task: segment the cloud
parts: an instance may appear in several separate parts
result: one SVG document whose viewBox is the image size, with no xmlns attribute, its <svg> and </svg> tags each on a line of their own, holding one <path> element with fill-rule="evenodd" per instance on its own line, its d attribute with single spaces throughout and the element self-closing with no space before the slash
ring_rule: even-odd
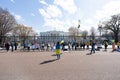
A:
<svg viewBox="0 0 120 80">
<path fill-rule="evenodd" d="M 16 20 L 22 20 L 22 17 L 19 15 L 16 14 L 14 15 Z"/>
<path fill-rule="evenodd" d="M 95 14 L 92 15 L 94 16 L 89 17 L 83 21 L 82 25 L 81 23 L 81 28 L 79 29 L 86 30 L 90 30 L 92 26 L 93 27 L 96 29 L 98 28 L 99 21 L 104 21 L 110 19 L 112 15 L 115 15 L 120 13 L 120 4 L 119 6 L 120 2 L 120 1 L 111 1 L 101 7 L 101 9 L 97 10 L 96 10 Z"/>
<path fill-rule="evenodd" d="M 13 0 L 9 0 L 13 3 L 15 3 L 15 1 Z"/>
<path fill-rule="evenodd" d="M 94 18 L 101 20 L 109 19 L 110 17 L 110 16 L 120 13 L 120 4 L 119 6 L 120 2 L 120 1 L 112 1 L 103 6 L 101 10 L 97 10 L 95 15 Z"/>
<path fill-rule="evenodd" d="M 57 30 L 66 31 L 68 31 L 68 28 L 75 25 L 75 27 L 78 21 L 78 19 L 74 20 L 75 18 L 79 18 L 80 16 L 74 14 L 78 14 L 76 11 L 79 11 L 79 9 L 77 10 L 77 7 L 75 5 L 73 0 L 58 0 L 58 2 L 55 0 L 54 1 L 52 5 L 48 4 L 49 5 L 42 7 L 44 8 L 41 8 L 38 10 L 41 15 L 42 15 L 44 20 L 44 25 L 42 26 L 46 27 L 50 27 L 53 28 Z M 67 10 L 67 14 L 66 12 Z"/>
<path fill-rule="evenodd" d="M 68 12 L 68 13 L 73 14 L 77 11 L 77 8 L 74 2 L 74 0 L 54 0 L 54 4 L 60 6 L 61 7 Z"/>
<path fill-rule="evenodd" d="M 61 21 L 57 19 L 45 19 L 46 24 L 45 22 L 44 26 L 49 26 L 55 28 L 60 28 L 61 27 L 62 28 L 64 24 L 63 21 Z"/>
<path fill-rule="evenodd" d="M 45 5 L 49 5 L 44 1 L 46 0 L 39 0 L 40 3 Z"/>
<path fill-rule="evenodd" d="M 32 14 L 30 15 L 34 17 L 36 15 L 34 13 L 30 13 Z"/>
<path fill-rule="evenodd" d="M 38 10 L 41 15 L 45 18 L 50 18 L 50 16 L 44 9 L 40 9 Z"/>
<path fill-rule="evenodd" d="M 72 27 L 77 27 L 78 25 L 78 21 L 77 20 L 65 19 L 61 19 L 63 20 L 56 18 L 52 18 L 54 19 L 45 19 L 45 22 L 43 26 L 46 27 L 51 27 L 53 29 L 60 31 L 68 31 L 69 27 L 74 26 Z"/>
<path fill-rule="evenodd" d="M 89 19 L 86 19 L 80 23 L 80 30 L 84 31 L 85 30 L 89 31 L 90 29 L 91 31 L 91 27 L 95 27 L 96 29 L 96 21 L 95 21 L 91 18 L 87 18 Z M 77 25 L 76 24 L 76 26 L 77 26 Z"/>
<path fill-rule="evenodd" d="M 46 18 L 52 18 L 61 17 L 62 16 L 62 12 L 61 11 L 57 6 L 53 5 L 49 5 L 46 9 L 39 9 L 40 15 L 41 13 L 43 17 Z"/>
<path fill-rule="evenodd" d="M 13 11 L 12 14 L 18 22 L 23 21 L 25 21 L 21 15 L 15 14 Z"/>
</svg>

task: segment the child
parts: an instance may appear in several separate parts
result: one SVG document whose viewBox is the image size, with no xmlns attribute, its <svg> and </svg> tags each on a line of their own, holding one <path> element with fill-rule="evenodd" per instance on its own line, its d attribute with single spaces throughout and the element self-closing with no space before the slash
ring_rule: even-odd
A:
<svg viewBox="0 0 120 80">
<path fill-rule="evenodd" d="M 89 54 L 92 54 L 92 52 L 95 53 L 95 42 L 93 40 L 91 43 L 91 53 Z"/>
<path fill-rule="evenodd" d="M 115 48 L 115 42 L 113 40 L 112 45 L 112 51 L 113 53 L 116 49 Z"/>
<path fill-rule="evenodd" d="M 57 59 L 60 59 L 60 42 L 57 42 L 56 47 L 56 53 Z"/>
<path fill-rule="evenodd" d="M 105 51 L 107 51 L 108 44 L 106 40 L 104 44 L 105 48 Z"/>
</svg>

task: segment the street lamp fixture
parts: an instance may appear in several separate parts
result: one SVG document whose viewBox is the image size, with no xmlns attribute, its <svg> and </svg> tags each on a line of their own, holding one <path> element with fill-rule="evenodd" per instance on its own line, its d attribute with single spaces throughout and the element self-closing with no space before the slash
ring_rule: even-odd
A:
<svg viewBox="0 0 120 80">
<path fill-rule="evenodd" d="M 100 33 L 100 38 L 99 36 L 100 40 L 99 38 L 101 44 L 101 38 L 102 34 L 101 36 L 102 28 L 101 22 L 100 24 L 99 22 L 98 29 Z"/>
</svg>

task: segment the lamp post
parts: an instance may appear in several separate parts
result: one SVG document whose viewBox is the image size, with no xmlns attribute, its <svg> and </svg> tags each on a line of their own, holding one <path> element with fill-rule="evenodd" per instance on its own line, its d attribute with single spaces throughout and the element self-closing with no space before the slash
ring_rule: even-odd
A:
<svg viewBox="0 0 120 80">
<path fill-rule="evenodd" d="M 78 20 L 78 27 L 77 34 L 77 38 L 79 36 L 79 32 L 80 24 L 80 20 Z"/>
<path fill-rule="evenodd" d="M 100 34 L 100 38 L 101 36 L 102 26 L 100 24 L 98 28 L 99 30 Z"/>
<path fill-rule="evenodd" d="M 101 36 L 102 28 L 101 22 L 98 26 L 98 29 L 100 33 L 100 37 L 98 38 L 100 38 L 100 42 L 101 42 L 101 38 L 102 34 Z"/>
<path fill-rule="evenodd" d="M 34 33 L 34 44 L 36 41 L 36 33 Z"/>
<path fill-rule="evenodd" d="M 120 24 L 120 20 L 117 20 L 116 25 L 117 28 L 119 28 Z M 117 36 L 115 39 L 116 42 L 120 41 L 119 40 L 119 32 Z"/>
<path fill-rule="evenodd" d="M 100 38 L 101 36 L 102 26 L 101 22 L 99 22 L 98 27 L 98 29 L 100 33 Z"/>
</svg>

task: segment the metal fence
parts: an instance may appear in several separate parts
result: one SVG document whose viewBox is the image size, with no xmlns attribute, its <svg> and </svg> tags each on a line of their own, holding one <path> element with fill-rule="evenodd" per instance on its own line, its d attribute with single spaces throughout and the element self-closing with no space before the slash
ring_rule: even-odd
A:
<svg viewBox="0 0 120 80">
<path fill-rule="evenodd" d="M 65 42 L 86 42 L 92 40 L 103 42 L 104 40 L 108 40 L 109 43 L 111 39 L 112 40 L 115 38 L 111 36 L 103 36 L 105 37 L 101 36 L 0 36 L 0 41 L 1 43 L 10 42 L 30 42 L 45 43 L 52 42 L 56 43 L 58 41 L 62 41 L 63 40 Z"/>
</svg>

